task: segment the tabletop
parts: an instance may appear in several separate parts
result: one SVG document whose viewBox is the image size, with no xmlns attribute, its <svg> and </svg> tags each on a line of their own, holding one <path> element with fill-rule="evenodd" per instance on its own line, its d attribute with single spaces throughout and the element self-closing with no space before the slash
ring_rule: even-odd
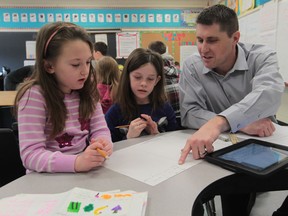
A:
<svg viewBox="0 0 288 216">
<path fill-rule="evenodd" d="M 203 189 L 219 179 L 232 174 L 232 172 L 228 171 L 204 161 L 188 169 L 154 186 L 149 185 L 119 173 L 103 167 L 97 169 L 86 173 L 30 173 L 0 188 L 0 199 L 6 197 L 15 195 L 21 193 L 58 193 L 67 191 L 75 187 L 79 187 L 97 191 L 105 191 L 117 189 L 124 190 L 133 190 L 139 192 L 148 191 L 148 201 L 145 216 L 160 216 L 158 215 L 173 216 L 177 215 L 186 216 L 191 215 L 192 208 L 193 204 Z M 145 136 L 114 143 L 114 151 L 137 144 L 138 143 L 152 139 L 155 136 Z M 192 130 L 186 130 L 182 133 L 192 133 Z"/>
<path fill-rule="evenodd" d="M 14 101 L 17 93 L 17 91 L 0 91 L 0 106 L 12 106 L 14 105 Z"/>
</svg>

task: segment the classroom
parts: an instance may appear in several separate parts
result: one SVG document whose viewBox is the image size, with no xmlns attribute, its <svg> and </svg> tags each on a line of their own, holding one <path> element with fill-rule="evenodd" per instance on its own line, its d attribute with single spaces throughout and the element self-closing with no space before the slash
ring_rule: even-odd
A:
<svg viewBox="0 0 288 216">
<path fill-rule="evenodd" d="M 205 145 L 203 158 L 199 149 L 199 157 L 195 158 L 190 149 L 185 163 L 179 165 L 178 158 L 182 155 L 192 134 L 199 132 L 187 123 L 183 127 L 162 133 L 159 128 L 161 118 L 154 122 L 158 127 L 157 133 L 145 136 L 141 133 L 137 135 L 127 132 L 133 126 L 149 125 L 149 117 L 144 117 L 140 114 L 139 120 L 124 122 L 115 128 L 125 126 L 126 131 L 123 140 L 117 141 L 103 141 L 106 132 L 100 130 L 95 132 L 103 135 L 102 141 L 81 140 L 86 146 L 83 151 L 88 152 L 88 146 L 93 144 L 102 158 L 98 165 L 89 171 L 84 171 L 79 163 L 59 171 L 52 170 L 51 166 L 40 162 L 34 167 L 47 166 L 50 172 L 25 169 L 19 153 L 25 150 L 19 144 L 18 123 L 13 113 L 16 96 L 20 91 L 5 89 L 5 78 L 9 73 L 26 68 L 19 73 L 30 73 L 36 61 L 36 40 L 39 31 L 43 26 L 61 21 L 73 23 L 85 29 L 92 43 L 103 42 L 107 45 L 107 55 L 115 60 L 121 72 L 119 80 L 124 80 L 123 69 L 126 61 L 134 62 L 130 54 L 139 48 L 148 48 L 152 41 L 162 41 L 166 46 L 166 54 L 173 57 L 173 63 L 178 62 L 180 66 L 177 81 L 180 87 L 181 74 L 187 67 L 187 60 L 193 54 L 197 54 L 201 38 L 196 36 L 196 18 L 205 9 L 219 4 L 227 6 L 237 14 L 241 43 L 265 45 L 276 52 L 280 76 L 284 81 L 284 91 L 279 98 L 279 107 L 272 117 L 278 120 L 278 124 L 273 123 L 276 131 L 272 135 L 255 137 L 261 142 L 270 142 L 283 147 L 288 153 L 288 65 L 286 60 L 288 27 L 287 13 L 288 9 L 288 0 L 174 0 L 148 0 L 144 1 L 122 0 L 45 1 L 29 0 L 0 0 L 0 72 L 0 143 L 8 147 L 13 156 L 0 153 L 1 165 L 5 177 L 0 178 L 0 214 L 12 215 L 20 212 L 12 208 L 15 204 L 20 205 L 23 215 L 73 215 L 77 213 L 84 215 L 131 215 L 135 216 L 181 215 L 198 215 L 199 202 L 206 216 L 222 215 L 221 186 L 227 184 L 225 191 L 233 190 L 237 195 L 242 193 L 228 184 L 238 184 L 242 181 L 250 182 L 256 187 L 259 178 L 240 173 L 212 164 L 207 160 L 202 160 L 209 150 Z M 258 188 L 252 191 L 256 197 L 249 216 L 277 216 L 276 212 L 288 195 L 288 184 L 280 182 L 278 187 L 270 186 L 262 191 L 260 182 Z M 255 138 L 244 133 L 234 133 L 229 125 L 230 120 L 225 120 L 231 130 L 231 134 L 224 130 L 214 142 L 212 151 L 218 151 L 240 141 Z M 112 123 L 116 122 L 115 118 L 121 119 L 122 115 L 111 115 L 110 120 L 104 112 L 103 119 L 95 111 L 89 122 L 106 120 L 105 124 L 109 130 Z M 65 133 L 60 137 L 55 138 L 61 149 L 71 145 L 69 129 L 63 128 Z M 265 178 L 262 182 L 270 182 L 287 177 L 287 169 L 280 169 Z M 75 97 L 71 94 L 66 102 L 67 91 L 61 104 L 75 106 Z M 42 106 L 44 98 L 37 97 L 38 91 L 31 106 Z M 46 42 L 44 56 L 48 54 L 47 48 L 54 36 L 58 34 L 58 27 Z M 82 132 L 88 123 L 79 117 Z M 68 121 L 76 121 L 70 116 L 68 120 L 63 119 L 64 127 Z M 30 135 L 29 139 L 43 139 L 39 136 Z M 66 112 L 72 117 L 74 111 L 67 108 Z M 58 76 L 52 67 L 47 72 Z M 111 142 L 113 147 L 103 153 L 103 146 L 108 149 Z M 184 96 L 192 92 L 184 90 L 180 90 Z M 78 107 L 77 114 L 81 114 L 80 101 Z M 77 154 L 71 149 L 67 154 Z M 274 101 L 271 93 L 271 108 Z M 23 105 L 18 101 L 18 107 Z M 59 162 L 58 167 L 64 167 Z"/>
</svg>

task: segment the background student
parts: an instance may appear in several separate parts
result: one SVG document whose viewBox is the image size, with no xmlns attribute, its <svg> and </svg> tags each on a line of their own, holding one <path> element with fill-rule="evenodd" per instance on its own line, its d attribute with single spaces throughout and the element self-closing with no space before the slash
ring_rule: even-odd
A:
<svg viewBox="0 0 288 216">
<path fill-rule="evenodd" d="M 166 45 L 161 41 L 152 41 L 148 46 L 149 49 L 160 54 L 163 60 L 164 65 L 165 91 L 167 95 L 168 99 L 174 110 L 178 124 L 181 125 L 180 107 L 179 104 L 179 90 L 178 81 L 180 70 L 176 67 L 174 58 L 170 55 L 171 54 L 166 53 Z"/>
<path fill-rule="evenodd" d="M 112 57 L 108 56 L 103 56 L 98 62 L 97 60 L 96 67 L 97 87 L 99 91 L 100 96 L 100 100 L 102 107 L 104 115 L 113 103 L 114 100 L 115 102 L 120 76 L 120 72 L 118 66 L 118 64 Z"/>
<path fill-rule="evenodd" d="M 111 107 L 105 115 L 106 120 L 112 136 L 113 142 L 125 139 L 134 138 L 144 134 L 156 134 L 160 131 L 171 131 L 176 129 L 177 125 L 174 111 L 170 104 L 167 101 L 164 90 L 163 69 L 163 62 L 160 55 L 152 51 L 141 48 L 136 48 L 129 56 L 125 63 L 123 71 L 120 80 L 116 102 Z M 123 125 L 129 125 L 128 129 L 118 128 L 117 127 Z"/>
<path fill-rule="evenodd" d="M 275 130 L 272 120 L 280 104 L 282 95 L 284 88 L 284 82 L 279 72 L 278 67 L 276 52 L 263 45 L 249 44 L 244 44 L 239 42 L 240 36 L 237 17 L 236 13 L 231 9 L 223 5 L 216 5 L 205 9 L 200 13 L 196 21 L 196 31 L 197 43 L 199 54 L 188 57 L 184 62 L 179 84 L 180 94 L 180 105 L 182 121 L 182 125 L 189 128 L 198 129 L 187 141 L 178 163 L 183 164 L 191 149 L 195 159 L 203 158 L 207 152 L 213 152 L 213 143 L 217 138 L 221 132 L 228 131 L 235 132 L 240 131 L 249 135 L 262 136 L 271 136 Z M 251 195 L 242 193 L 243 194 L 222 194 L 222 199 L 223 215 L 239 215 L 244 216 L 250 214 L 249 202 Z M 250 182 L 242 182 L 243 188 Z"/>
<path fill-rule="evenodd" d="M 109 130 L 106 124 L 99 100 L 99 95 L 97 90 L 95 73 L 90 63 L 93 58 L 93 45 L 90 40 L 89 36 L 84 29 L 71 23 L 56 22 L 48 24 L 41 28 L 37 36 L 36 45 L 36 59 L 35 70 L 30 80 L 24 83 L 19 90 L 16 98 L 18 111 L 19 138 L 20 144 L 20 152 L 23 163 L 28 171 L 47 172 L 77 172 L 88 171 L 94 168 L 102 165 L 105 159 L 99 152 L 99 149 L 107 155 L 111 155 L 112 151 L 112 144 Z"/>
<path fill-rule="evenodd" d="M 107 47 L 106 43 L 102 42 L 95 42 L 94 45 L 94 50 L 93 54 L 94 58 L 96 61 L 103 57 L 104 56 L 108 55 L 107 54 L 108 46 Z"/>
</svg>

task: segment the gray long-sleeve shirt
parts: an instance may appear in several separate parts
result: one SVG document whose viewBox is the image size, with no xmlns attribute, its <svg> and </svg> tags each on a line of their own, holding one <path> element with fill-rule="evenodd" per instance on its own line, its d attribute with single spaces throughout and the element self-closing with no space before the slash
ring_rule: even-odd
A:
<svg viewBox="0 0 288 216">
<path fill-rule="evenodd" d="M 226 117 L 233 133 L 253 122 L 260 119 L 275 115 L 280 105 L 281 100 L 281 96 L 284 90 L 284 81 L 280 74 L 277 59 L 276 52 L 263 45 L 255 45 L 238 43 L 237 48 L 237 59 L 232 69 L 224 76 L 220 75 L 204 66 L 198 53 L 187 58 L 184 62 L 179 84 L 180 96 L 180 108 L 182 125 L 189 128 L 198 129 L 209 120 L 215 116 L 220 115 Z"/>
</svg>

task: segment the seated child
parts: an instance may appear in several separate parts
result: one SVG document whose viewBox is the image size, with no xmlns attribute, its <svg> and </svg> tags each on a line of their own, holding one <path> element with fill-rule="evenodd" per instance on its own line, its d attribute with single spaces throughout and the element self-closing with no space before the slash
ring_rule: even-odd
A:
<svg viewBox="0 0 288 216">
<path fill-rule="evenodd" d="M 38 33 L 36 41 L 36 60 L 35 69 L 30 79 L 22 84 L 19 89 L 16 98 L 15 106 L 18 112 L 19 141 L 20 149 L 20 155 L 24 165 L 28 171 L 45 172 L 79 172 L 88 171 L 104 164 L 105 157 L 112 154 L 112 145 L 110 132 L 107 126 L 99 101 L 99 95 L 97 90 L 95 72 L 91 64 L 93 49 L 93 45 L 88 34 L 83 28 L 71 23 L 59 22 L 55 22 L 43 26 Z"/>
<path fill-rule="evenodd" d="M 115 99 L 120 76 L 119 67 L 118 69 L 118 64 L 112 57 L 108 56 L 103 56 L 103 57 L 99 59 L 96 63 L 96 67 L 97 87 L 100 94 L 100 100 L 102 107 L 104 115 L 105 114 L 112 104 Z"/>
<path fill-rule="evenodd" d="M 159 132 L 170 131 L 174 130 L 178 128 L 174 111 L 171 105 L 167 101 L 164 88 L 164 81 L 163 62 L 161 57 L 159 54 L 149 50 L 141 48 L 136 48 L 129 56 L 125 63 L 119 85 L 115 104 L 111 106 L 111 107 L 105 115 L 106 120 L 112 136 L 113 142 L 125 139 L 134 138 L 144 134 L 158 134 Z M 127 127 L 123 131 L 123 125 L 127 125 Z"/>
</svg>

